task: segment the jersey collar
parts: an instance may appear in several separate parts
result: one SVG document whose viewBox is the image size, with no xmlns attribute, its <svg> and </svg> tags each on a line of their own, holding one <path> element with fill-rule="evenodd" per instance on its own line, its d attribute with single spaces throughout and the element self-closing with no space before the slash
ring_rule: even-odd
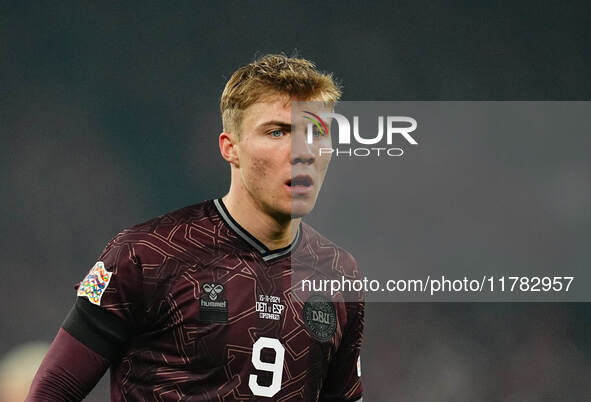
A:
<svg viewBox="0 0 591 402">
<path fill-rule="evenodd" d="M 221 218 L 236 234 L 261 254 L 264 261 L 267 262 L 274 259 L 282 257 L 290 253 L 294 249 L 296 248 L 299 243 L 301 235 L 300 225 L 298 226 L 296 236 L 291 244 L 283 248 L 272 250 L 268 249 L 264 244 L 257 239 L 239 224 L 236 221 L 230 214 L 223 202 L 222 199 L 214 199 L 213 202 Z"/>
</svg>

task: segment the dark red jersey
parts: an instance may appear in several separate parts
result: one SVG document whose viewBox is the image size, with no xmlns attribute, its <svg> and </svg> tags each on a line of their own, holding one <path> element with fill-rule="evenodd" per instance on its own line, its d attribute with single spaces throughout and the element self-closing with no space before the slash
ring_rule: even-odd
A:
<svg viewBox="0 0 591 402">
<path fill-rule="evenodd" d="M 319 279 L 339 276 L 354 280 L 360 276 L 353 256 L 326 239 L 302 222 L 292 245 L 279 250 L 269 250 L 235 221 L 220 200 L 212 200 L 178 210 L 122 232 L 109 243 L 96 264 L 77 288 L 78 300 L 63 328 L 81 342 L 111 360 L 112 401 L 227 401 L 260 400 L 293 401 L 351 401 L 361 399 L 359 358 L 363 326 L 364 305 L 360 296 L 355 302 L 346 302 L 340 293 L 333 295 L 301 292 L 301 279 Z"/>
</svg>

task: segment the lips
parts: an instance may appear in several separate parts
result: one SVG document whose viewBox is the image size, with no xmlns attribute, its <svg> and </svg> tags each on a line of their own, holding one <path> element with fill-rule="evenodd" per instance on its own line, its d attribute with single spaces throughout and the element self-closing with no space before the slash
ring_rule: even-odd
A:
<svg viewBox="0 0 591 402">
<path fill-rule="evenodd" d="M 286 184 L 290 187 L 309 187 L 313 185 L 313 179 L 308 175 L 297 175 L 286 181 Z"/>
</svg>

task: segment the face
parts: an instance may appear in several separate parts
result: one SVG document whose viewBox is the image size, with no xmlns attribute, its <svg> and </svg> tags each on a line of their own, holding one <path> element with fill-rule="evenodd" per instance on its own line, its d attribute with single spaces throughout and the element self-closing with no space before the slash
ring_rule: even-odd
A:
<svg viewBox="0 0 591 402">
<path fill-rule="evenodd" d="M 279 95 L 267 98 L 252 105 L 244 111 L 239 139 L 235 147 L 243 196 L 249 197 L 263 210 L 272 216 L 285 218 L 300 217 L 309 213 L 313 209 L 330 161 L 330 152 L 320 155 L 319 148 L 324 147 L 331 147 L 330 133 L 315 132 L 312 143 L 308 143 L 306 133 L 308 120 L 300 113 L 294 111 L 292 117 L 292 104 L 287 96 Z M 315 112 L 328 111 L 317 108 Z"/>
</svg>

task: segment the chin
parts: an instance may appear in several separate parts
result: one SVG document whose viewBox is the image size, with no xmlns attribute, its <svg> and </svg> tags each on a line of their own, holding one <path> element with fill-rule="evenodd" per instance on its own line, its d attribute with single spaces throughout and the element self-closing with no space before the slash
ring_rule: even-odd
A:
<svg viewBox="0 0 591 402">
<path fill-rule="evenodd" d="M 307 200 L 306 201 L 300 200 L 292 200 L 290 211 L 292 218 L 300 218 L 308 214 L 313 210 L 315 203 Z"/>
</svg>

